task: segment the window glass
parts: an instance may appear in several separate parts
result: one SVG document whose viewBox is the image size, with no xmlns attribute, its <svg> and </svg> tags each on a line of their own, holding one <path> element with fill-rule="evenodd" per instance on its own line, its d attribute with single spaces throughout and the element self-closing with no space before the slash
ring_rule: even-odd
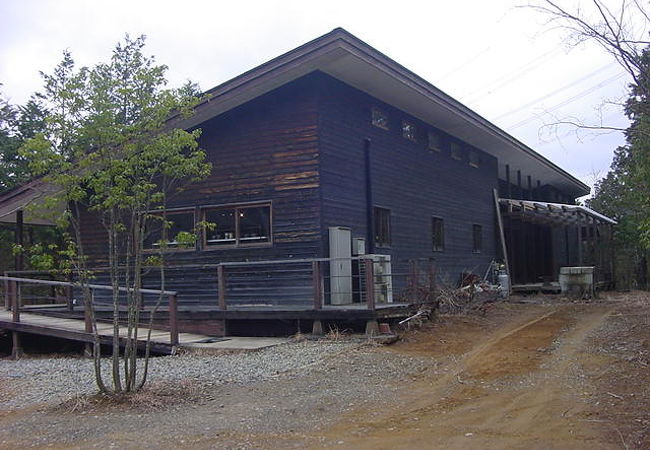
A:
<svg viewBox="0 0 650 450">
<path fill-rule="evenodd" d="M 390 210 L 384 208 L 376 207 L 374 209 L 374 221 L 375 243 L 378 247 L 385 246 L 390 246 L 391 242 L 390 215 Z"/>
<path fill-rule="evenodd" d="M 478 152 L 474 151 L 470 151 L 469 154 L 469 164 L 470 166 L 478 168 L 480 165 L 480 158 Z"/>
<path fill-rule="evenodd" d="M 440 152 L 442 148 L 442 140 L 441 136 L 437 133 L 429 130 L 428 135 L 428 147 L 431 151 L 432 150 Z"/>
<path fill-rule="evenodd" d="M 194 211 L 170 211 L 165 214 L 167 226 L 166 232 L 168 248 L 195 248 L 195 234 Z M 162 213 L 156 213 L 155 217 L 149 218 L 147 226 L 144 245 L 146 249 L 159 248 L 163 233 L 163 224 Z"/>
<path fill-rule="evenodd" d="M 461 160 L 462 158 L 462 150 L 460 144 L 453 142 L 452 142 L 450 147 L 451 149 L 451 157 L 454 159 Z"/>
<path fill-rule="evenodd" d="M 434 217 L 432 219 L 432 248 L 434 252 L 440 252 L 444 250 L 444 222 L 442 218 Z"/>
<path fill-rule="evenodd" d="M 482 226 L 480 225 L 475 224 L 474 226 L 473 224 L 473 252 L 476 253 L 480 253 L 482 250 Z"/>
<path fill-rule="evenodd" d="M 269 204 L 264 206 L 247 206 L 211 209 L 206 209 L 204 213 L 204 220 L 210 225 L 206 225 L 206 238 L 205 243 L 207 247 L 221 246 L 248 245 L 271 242 L 271 222 L 270 217 L 271 213 Z"/>
<path fill-rule="evenodd" d="M 403 137 L 412 141 L 416 141 L 416 126 L 406 121 L 402 121 L 402 135 Z"/>
<path fill-rule="evenodd" d="M 270 242 L 270 209 L 267 205 L 262 207 L 250 207 L 238 209 L 239 219 L 239 239 L 242 244 L 247 243 L 266 242 Z"/>
<path fill-rule="evenodd" d="M 211 224 L 206 230 L 206 245 L 211 246 L 228 245 L 232 245 L 236 244 L 236 231 L 235 208 L 223 209 L 205 210 L 204 220 L 210 224 Z"/>
<path fill-rule="evenodd" d="M 389 129 L 388 122 L 388 117 L 384 112 L 377 108 L 372 108 L 371 112 L 372 120 L 373 125 L 387 130 Z"/>
</svg>

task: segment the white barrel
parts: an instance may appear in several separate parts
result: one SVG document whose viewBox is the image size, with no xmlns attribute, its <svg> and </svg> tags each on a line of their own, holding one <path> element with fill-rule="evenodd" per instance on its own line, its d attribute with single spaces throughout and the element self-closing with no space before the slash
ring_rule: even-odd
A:
<svg viewBox="0 0 650 450">
<path fill-rule="evenodd" d="M 505 272 L 499 272 L 498 277 L 498 282 L 500 286 L 500 292 L 501 296 L 505 298 L 508 297 L 510 288 L 510 284 L 509 275 Z"/>
</svg>

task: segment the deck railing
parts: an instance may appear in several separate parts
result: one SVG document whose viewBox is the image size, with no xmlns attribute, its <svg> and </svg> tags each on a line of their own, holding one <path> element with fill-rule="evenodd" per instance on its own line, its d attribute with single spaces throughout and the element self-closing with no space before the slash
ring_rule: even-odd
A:
<svg viewBox="0 0 650 450">
<path fill-rule="evenodd" d="M 72 289 L 85 287 L 80 283 L 5 276 L 0 276 L 0 280 L 4 280 L 5 292 L 5 307 L 12 312 L 12 321 L 16 323 L 20 322 L 21 302 L 20 289 L 21 283 L 28 284 L 42 285 L 63 287 L 65 291 L 68 304 L 68 309 L 73 310 L 73 302 Z M 170 339 L 171 345 L 179 345 L 177 292 L 143 288 L 138 291 L 143 294 L 153 294 L 167 296 L 168 300 L 169 317 Z M 96 290 L 115 291 L 112 286 L 92 284 L 88 284 L 84 286 L 89 288 L 93 297 Z M 85 333 L 93 333 L 93 326 L 91 318 L 88 310 L 84 309 Z M 119 292 L 132 292 L 132 289 L 118 287 Z"/>
</svg>

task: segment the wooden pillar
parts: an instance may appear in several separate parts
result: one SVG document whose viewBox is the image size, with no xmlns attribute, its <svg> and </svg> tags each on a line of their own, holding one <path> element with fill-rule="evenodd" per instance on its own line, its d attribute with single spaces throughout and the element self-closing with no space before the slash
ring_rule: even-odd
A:
<svg viewBox="0 0 650 450">
<path fill-rule="evenodd" d="M 9 281 L 9 287 L 11 300 L 12 318 L 12 322 L 16 323 L 20 322 L 20 298 L 18 294 L 18 285 L 16 281 Z M 22 349 L 20 335 L 19 331 L 12 331 L 12 359 L 18 359 L 23 355 Z"/>
<path fill-rule="evenodd" d="M 90 305 L 84 305 L 84 316 L 85 332 L 89 334 L 93 334 L 93 326 L 91 313 L 91 309 L 94 308 L 94 290 L 90 289 Z M 88 341 L 85 345 L 84 356 L 88 358 L 93 357 L 93 345 Z"/>
<path fill-rule="evenodd" d="M 542 201 L 541 186 L 541 181 L 539 180 L 537 180 L 536 185 L 536 191 L 535 200 Z"/>
<path fill-rule="evenodd" d="M 576 233 L 578 241 L 577 246 L 577 255 L 578 259 L 577 264 L 578 266 L 582 266 L 583 262 L 583 258 L 582 237 L 581 232 L 583 227 L 579 225 L 576 227 L 577 233 Z"/>
<path fill-rule="evenodd" d="M 5 303 L 5 310 L 10 311 L 11 309 L 11 301 L 10 284 L 8 280 L 4 280 Z M 5 278 L 6 276 L 7 278 L 8 274 L 6 271 L 4 274 Z"/>
<path fill-rule="evenodd" d="M 517 186 L 519 199 L 523 199 L 522 185 L 521 174 L 521 170 L 517 170 Z"/>
<path fill-rule="evenodd" d="M 507 163 L 505 167 L 505 168 L 507 187 L 507 196 L 510 200 L 512 197 L 512 191 L 511 182 L 510 171 L 510 167 Z"/>
<path fill-rule="evenodd" d="M 169 306 L 169 316 L 170 338 L 170 343 L 172 346 L 176 346 L 179 344 L 179 340 L 178 321 L 177 317 L 178 313 L 177 298 L 176 294 L 171 294 L 168 296 Z"/>
<path fill-rule="evenodd" d="M 24 218 L 23 209 L 16 211 L 15 236 L 15 245 L 22 247 L 24 243 Z M 23 260 L 23 256 L 22 252 L 17 252 L 15 256 L 15 270 L 20 271 L 24 270 Z"/>
<path fill-rule="evenodd" d="M 532 189 L 532 179 L 530 175 L 528 175 L 527 178 L 527 199 L 529 200 L 533 200 Z"/>
<path fill-rule="evenodd" d="M 313 307 L 316 312 L 322 309 L 322 287 L 321 266 L 320 261 L 312 261 L 312 273 L 313 295 Z M 316 318 L 313 322 L 312 327 L 312 335 L 317 336 L 323 336 L 323 331 L 321 319 Z"/>
<path fill-rule="evenodd" d="M 220 310 L 227 310 L 226 295 L 226 289 L 225 270 L 223 265 L 219 264 L 217 268 L 218 284 L 218 301 Z"/>
</svg>

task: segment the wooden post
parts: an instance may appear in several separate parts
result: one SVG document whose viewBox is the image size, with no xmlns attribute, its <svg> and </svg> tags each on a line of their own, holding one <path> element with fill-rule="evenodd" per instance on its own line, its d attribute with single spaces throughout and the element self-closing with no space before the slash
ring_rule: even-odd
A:
<svg viewBox="0 0 650 450">
<path fill-rule="evenodd" d="M 64 290 L 66 301 L 68 311 L 73 311 L 74 307 L 73 300 L 73 290 L 72 286 L 68 285 L 69 286 L 65 286 Z"/>
<path fill-rule="evenodd" d="M 8 280 L 4 280 L 5 298 L 5 310 L 7 311 L 11 310 L 11 302 L 10 285 Z M 7 278 L 8 274 L 6 271 L 4 274 L 5 278 L 6 276 Z"/>
<path fill-rule="evenodd" d="M 511 184 L 510 167 L 507 163 L 505 169 L 506 180 L 507 186 L 507 190 L 506 192 L 509 199 L 513 198 L 512 197 L 512 188 Z"/>
<path fill-rule="evenodd" d="M 16 281 L 12 280 L 9 283 L 10 298 L 12 315 L 12 322 L 20 322 L 20 304 L 18 292 L 18 286 Z"/>
<path fill-rule="evenodd" d="M 177 301 L 177 297 L 174 293 L 168 296 L 169 302 L 169 322 L 170 328 L 170 342 L 172 346 L 177 346 L 179 343 L 179 336 L 177 315 L 178 311 Z"/>
<path fill-rule="evenodd" d="M 312 261 L 312 272 L 313 294 L 313 304 L 315 310 L 322 310 L 322 303 L 321 280 L 320 265 L 320 261 Z"/>
<path fill-rule="evenodd" d="M 225 271 L 223 265 L 219 264 L 217 268 L 218 282 L 218 301 L 220 310 L 227 310 L 226 295 L 226 288 Z"/>
<path fill-rule="evenodd" d="M 23 210 L 19 209 L 16 213 L 15 234 L 15 244 L 21 247 L 23 246 L 24 216 Z M 23 255 L 21 250 L 15 255 L 15 269 L 18 273 L 23 270 Z"/>
<path fill-rule="evenodd" d="M 93 333 L 92 319 L 91 314 L 91 310 L 94 306 L 94 291 L 90 288 L 90 305 L 84 305 L 84 314 L 85 332 L 91 334 Z M 88 358 L 92 358 L 94 353 L 93 348 L 93 344 L 89 342 L 85 343 L 84 356 Z"/>
<path fill-rule="evenodd" d="M 509 278 L 509 282 L 510 290 L 513 283 L 512 278 L 510 274 L 510 269 L 505 238 L 504 226 L 501 214 L 498 196 L 497 190 L 495 188 L 493 191 L 493 196 L 495 205 L 497 221 L 499 232 L 499 236 L 501 244 L 501 248 L 503 255 L 506 272 Z"/>
<path fill-rule="evenodd" d="M 365 280 L 366 298 L 367 308 L 370 310 L 375 310 L 375 299 L 374 276 L 374 261 L 371 259 L 364 259 L 365 273 Z"/>
<path fill-rule="evenodd" d="M 11 297 L 12 321 L 15 323 L 20 322 L 20 298 L 18 294 L 18 286 L 16 281 L 11 280 L 9 282 Z M 19 359 L 22 355 L 22 349 L 20 339 L 20 334 L 16 331 L 12 331 L 12 359 Z"/>
<path fill-rule="evenodd" d="M 533 200 L 532 189 L 532 178 L 529 174 L 527 177 L 527 200 Z"/>
</svg>

